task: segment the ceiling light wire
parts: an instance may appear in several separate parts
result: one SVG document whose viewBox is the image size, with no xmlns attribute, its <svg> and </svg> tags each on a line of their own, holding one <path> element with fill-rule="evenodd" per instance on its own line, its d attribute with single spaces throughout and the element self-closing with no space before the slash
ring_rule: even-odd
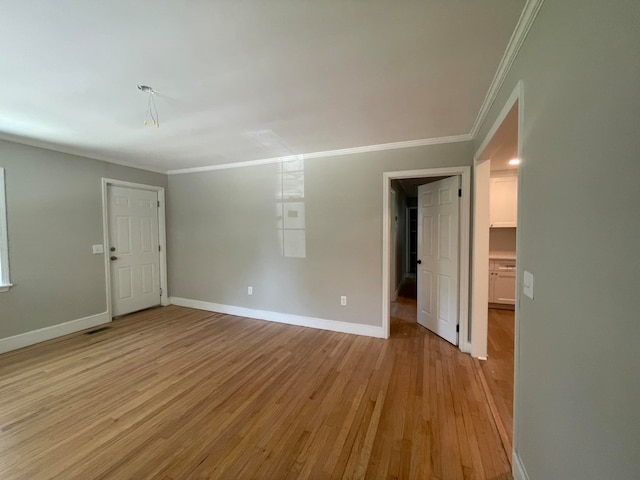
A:
<svg viewBox="0 0 640 480">
<path fill-rule="evenodd" d="M 150 117 L 153 125 L 157 128 L 159 128 L 159 117 L 158 110 L 156 105 L 154 96 L 156 92 L 152 87 L 145 85 L 138 85 L 137 88 L 148 95 L 148 103 L 146 115 L 143 124 L 147 126 Z"/>
</svg>

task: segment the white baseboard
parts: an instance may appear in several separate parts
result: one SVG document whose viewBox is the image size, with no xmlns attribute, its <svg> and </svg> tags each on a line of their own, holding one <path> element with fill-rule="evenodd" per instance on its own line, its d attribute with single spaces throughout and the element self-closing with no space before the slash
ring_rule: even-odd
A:
<svg viewBox="0 0 640 480">
<path fill-rule="evenodd" d="M 379 338 L 386 338 L 386 335 L 381 326 L 372 326 L 311 317 L 267 311 L 200 301 L 176 297 L 171 297 L 171 303 L 175 305 L 209 311 L 287 324 L 346 333 L 355 334 Z"/>
<path fill-rule="evenodd" d="M 529 480 L 529 476 L 527 474 L 521 459 L 518 453 L 513 449 L 512 456 L 512 473 L 514 480 Z"/>
<path fill-rule="evenodd" d="M 459 342 L 459 347 L 462 352 L 465 353 L 471 354 L 471 352 L 472 346 L 470 342 L 461 340 Z"/>
<path fill-rule="evenodd" d="M 70 321 L 36 330 L 1 339 L 0 340 L 0 354 L 45 341 L 106 323 L 110 322 L 108 311 L 98 314 Z"/>
</svg>

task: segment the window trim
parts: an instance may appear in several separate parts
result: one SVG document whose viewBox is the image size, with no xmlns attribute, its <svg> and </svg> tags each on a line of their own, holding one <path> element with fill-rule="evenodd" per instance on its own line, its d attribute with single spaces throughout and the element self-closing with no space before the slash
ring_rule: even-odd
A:
<svg viewBox="0 0 640 480">
<path fill-rule="evenodd" d="M 8 244 L 6 203 L 5 184 L 5 173 L 4 168 L 0 167 L 0 292 L 5 292 L 9 290 L 12 285 L 9 278 L 9 265 Z"/>
</svg>

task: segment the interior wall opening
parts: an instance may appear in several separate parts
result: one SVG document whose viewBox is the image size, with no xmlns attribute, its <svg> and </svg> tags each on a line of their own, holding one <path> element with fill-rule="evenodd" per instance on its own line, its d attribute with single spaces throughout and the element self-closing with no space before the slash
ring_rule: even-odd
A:
<svg viewBox="0 0 640 480">
<path fill-rule="evenodd" d="M 425 202 L 420 203 L 420 195 L 426 196 L 435 208 L 441 199 L 446 205 L 452 203 L 455 207 L 456 228 L 452 230 L 456 237 L 452 243 L 454 252 L 451 252 L 451 265 L 455 272 L 451 279 L 458 283 L 459 241 L 459 221 L 460 204 L 459 199 L 460 175 L 417 177 L 391 180 L 390 217 L 391 253 L 390 288 L 392 299 L 390 318 L 391 327 L 408 323 L 420 325 L 430 330 L 454 344 L 458 345 L 457 328 L 451 331 L 452 337 L 445 332 L 447 325 L 439 325 L 438 320 L 451 313 L 453 322 L 458 323 L 457 306 L 459 299 L 459 283 L 452 289 L 449 283 L 450 294 L 456 296 L 448 301 L 438 284 L 438 279 L 445 279 L 445 275 L 438 264 L 439 250 L 446 252 L 450 245 L 438 247 L 430 244 L 450 235 L 450 231 L 439 232 L 440 228 L 445 228 L 442 214 L 437 212 L 424 212 Z M 429 267 L 426 253 L 433 248 L 434 260 Z M 428 310 L 433 310 L 431 320 Z M 429 277 L 425 277 L 425 267 Z"/>
<path fill-rule="evenodd" d="M 397 236 L 396 248 L 397 252 L 396 259 L 397 265 L 401 265 L 401 269 L 396 276 L 395 281 L 392 274 L 392 280 L 395 284 L 392 292 L 394 292 L 393 299 L 399 294 L 404 284 L 409 283 L 403 293 L 412 297 L 416 298 L 415 285 L 417 266 L 417 225 L 418 191 L 419 186 L 428 184 L 449 177 L 443 176 L 423 177 L 399 179 L 392 179 L 391 184 L 392 191 L 395 191 L 397 205 L 395 211 L 392 210 L 392 239 L 394 232 Z"/>
<path fill-rule="evenodd" d="M 506 453 L 511 456 L 513 440 L 514 384 L 517 275 L 517 246 L 518 174 L 520 165 L 518 136 L 519 122 L 519 104 L 515 101 L 476 160 L 476 172 L 481 172 L 476 178 L 476 195 L 488 191 L 488 215 L 476 215 L 475 236 L 482 236 L 488 240 L 480 253 L 488 259 L 487 268 L 477 273 L 484 276 L 487 281 L 487 295 L 483 302 L 486 319 L 486 359 L 480 361 L 480 373 L 483 377 L 487 395 Z"/>
</svg>

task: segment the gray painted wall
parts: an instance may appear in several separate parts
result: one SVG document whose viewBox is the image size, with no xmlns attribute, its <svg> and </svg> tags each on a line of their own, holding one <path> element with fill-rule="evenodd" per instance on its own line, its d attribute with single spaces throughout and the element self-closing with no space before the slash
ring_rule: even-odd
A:
<svg viewBox="0 0 640 480">
<path fill-rule="evenodd" d="M 76 156 L 4 141 L 0 141 L 0 167 L 5 168 L 11 282 L 16 285 L 8 292 L 0 293 L 0 339 L 30 331 L 105 312 L 106 304 L 104 259 L 102 255 L 93 255 L 91 245 L 103 243 L 102 207 L 102 177 L 162 186 L 166 186 L 167 176 Z"/>
<path fill-rule="evenodd" d="M 169 176 L 169 270 L 170 289 L 173 296 L 228 305 L 370 325 L 381 325 L 382 271 L 382 181 L 384 171 L 418 169 L 471 164 L 472 158 L 472 142 L 465 142 L 311 160 L 305 162 L 305 182 L 306 258 L 290 258 L 282 256 L 276 224 L 276 208 L 280 166 L 276 164 L 190 174 Z M 340 295 L 348 296 L 348 306 L 340 307 Z M 254 295 L 247 296 L 248 285 L 254 286 Z"/>
<path fill-rule="evenodd" d="M 640 339 L 640 224 L 638 210 L 640 203 L 640 53 L 640 1 L 595 2 L 546 0 L 476 142 L 478 148 L 518 80 L 524 80 L 524 115 L 520 217 L 519 279 L 524 268 L 535 274 L 535 300 L 521 296 L 518 315 L 520 331 L 517 372 L 516 448 L 531 479 L 631 479 L 640 476 L 640 384 L 638 346 Z"/>
</svg>

